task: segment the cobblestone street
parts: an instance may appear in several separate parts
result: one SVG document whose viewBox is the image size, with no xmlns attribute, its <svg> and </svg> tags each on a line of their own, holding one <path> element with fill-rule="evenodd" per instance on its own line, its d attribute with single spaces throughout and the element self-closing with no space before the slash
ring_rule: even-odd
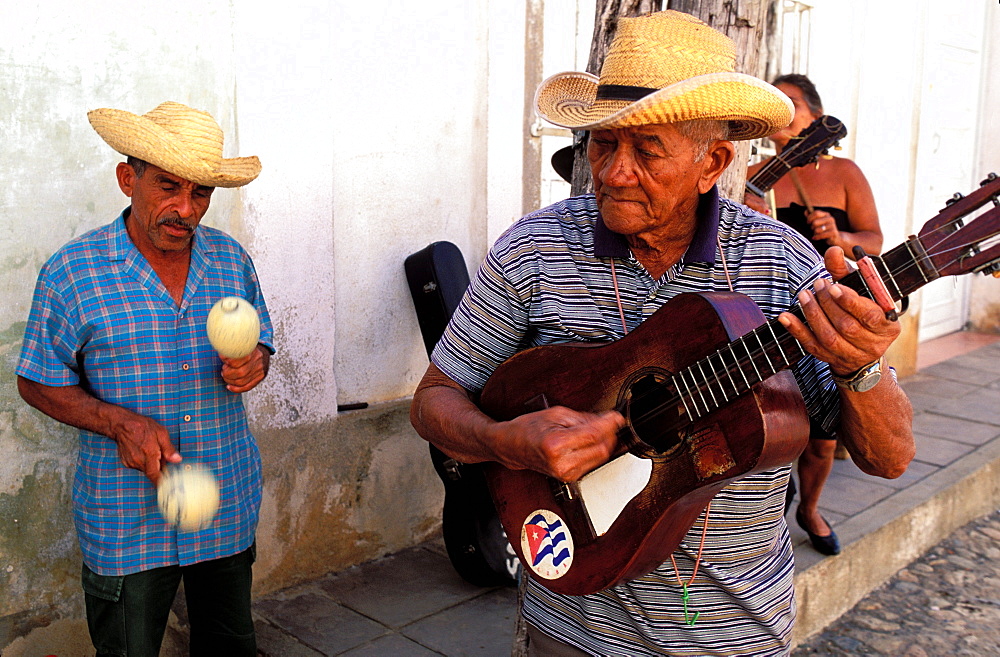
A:
<svg viewBox="0 0 1000 657">
<path fill-rule="evenodd" d="M 1000 511 L 961 528 L 863 599 L 852 609 L 824 631 L 793 650 L 792 657 L 862 655 L 904 657 L 974 656 L 978 657 L 1000 655 Z"/>
</svg>

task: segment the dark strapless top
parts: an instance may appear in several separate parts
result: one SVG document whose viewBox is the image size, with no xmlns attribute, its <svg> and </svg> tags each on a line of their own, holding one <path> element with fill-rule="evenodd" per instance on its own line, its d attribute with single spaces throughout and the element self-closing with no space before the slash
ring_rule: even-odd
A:
<svg viewBox="0 0 1000 657">
<path fill-rule="evenodd" d="M 813 232 L 806 219 L 806 207 L 792 202 L 790 206 L 777 208 L 777 219 L 791 227 L 811 241 L 821 256 L 830 245 L 825 240 L 812 240 Z M 817 206 L 813 209 L 826 211 L 835 219 L 835 223 L 839 231 L 852 231 L 846 210 L 827 206 Z"/>
</svg>

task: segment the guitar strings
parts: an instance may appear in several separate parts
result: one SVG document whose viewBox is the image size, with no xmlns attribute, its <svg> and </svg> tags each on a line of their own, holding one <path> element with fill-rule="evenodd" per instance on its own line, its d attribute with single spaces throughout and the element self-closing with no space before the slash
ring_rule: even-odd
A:
<svg viewBox="0 0 1000 657">
<path fill-rule="evenodd" d="M 805 352 L 789 360 L 787 347 L 794 345 L 802 351 L 801 346 L 775 318 L 741 336 L 708 356 L 674 374 L 671 379 L 680 377 L 683 382 L 686 373 L 695 386 L 688 396 L 693 401 L 689 406 L 684 400 L 684 396 L 675 383 L 671 395 L 661 403 L 653 405 L 637 419 L 645 421 L 668 410 L 683 406 L 685 412 L 692 421 L 699 418 L 691 416 L 688 407 L 698 408 L 697 399 L 705 399 L 702 389 L 714 399 L 709 378 L 703 375 L 700 381 L 694 370 L 706 361 L 710 370 L 719 378 L 715 369 L 711 364 L 711 358 L 718 357 L 725 367 L 723 378 L 735 383 L 740 378 L 732 376 L 732 370 L 722 355 L 725 348 L 733 355 L 733 364 L 738 372 L 744 372 L 747 364 L 752 365 L 756 373 L 761 356 L 770 363 L 766 347 L 759 333 L 762 329 L 774 336 L 774 340 L 767 340 L 775 344 L 785 363 L 785 367 L 771 368 L 772 375 L 797 363 Z M 1000 229 L 980 239 L 972 240 L 949 247 L 928 252 L 928 257 L 938 256 L 951 252 L 961 252 L 943 265 L 942 269 L 961 261 L 967 248 L 1000 236 Z M 920 239 L 924 240 L 932 236 L 952 234 L 955 222 L 950 222 L 931 231 Z M 891 276 L 899 276 L 920 265 L 912 260 L 888 272 Z M 662 395 L 662 391 L 649 390 L 639 393 L 634 401 L 648 400 L 652 395 Z M 746 356 L 738 356 L 732 348 L 738 343 L 742 343 Z M 801 317 L 801 304 L 797 303 L 787 310 Z M 734 387 L 737 396 L 747 393 L 759 380 L 740 391 Z M 761 347 L 751 347 L 746 340 L 752 336 Z M 719 386 L 725 402 L 729 400 L 720 381 Z M 707 413 L 722 406 L 716 402 L 715 409 L 708 409 L 707 404 L 703 404 Z M 616 299 L 621 303 L 615 279 Z M 621 316 L 623 328 L 627 334 L 623 312 Z M 732 291 L 732 284 L 726 268 L 727 280 Z M 762 381 L 771 375 L 757 377 Z M 614 262 L 612 258 L 612 270 L 614 279 Z M 869 296 L 866 291 L 860 291 L 862 295 Z M 896 248 L 905 247 L 905 242 Z"/>
<path fill-rule="evenodd" d="M 702 533 L 695 561 L 691 578 L 686 584 L 681 581 L 673 553 L 670 556 L 674 571 L 675 577 L 682 588 L 682 599 L 686 625 L 693 626 L 701 613 L 695 613 L 693 618 L 689 617 L 688 604 L 690 597 L 688 587 L 694 580 L 699 568 L 703 553 L 707 532 L 711 503 L 711 499 L 705 509 Z M 624 334 L 628 335 L 628 329 L 625 319 L 615 270 L 614 257 L 611 261 L 612 279 Z M 725 261 L 725 252 L 722 250 L 722 258 L 727 281 L 731 292 L 733 287 Z M 717 234 L 717 243 L 721 249 L 721 245 Z"/>
</svg>

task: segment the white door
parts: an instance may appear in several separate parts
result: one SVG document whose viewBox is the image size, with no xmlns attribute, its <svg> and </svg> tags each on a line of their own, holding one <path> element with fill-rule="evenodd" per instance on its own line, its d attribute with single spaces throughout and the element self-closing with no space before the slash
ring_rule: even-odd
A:
<svg viewBox="0 0 1000 657">
<path fill-rule="evenodd" d="M 950 3 L 929 3 L 927 40 L 924 58 L 914 201 L 914 231 L 936 214 L 951 195 L 957 192 L 967 194 L 979 185 L 974 176 L 983 37 L 983 8 L 976 2 L 954 2 Z M 939 279 L 921 290 L 919 339 L 923 341 L 963 329 L 968 319 L 968 276 Z"/>
</svg>

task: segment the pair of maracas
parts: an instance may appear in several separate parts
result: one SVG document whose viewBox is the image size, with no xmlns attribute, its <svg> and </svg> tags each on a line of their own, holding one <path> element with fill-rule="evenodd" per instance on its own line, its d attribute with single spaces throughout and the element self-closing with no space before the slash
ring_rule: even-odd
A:
<svg viewBox="0 0 1000 657">
<path fill-rule="evenodd" d="M 203 529 L 211 523 L 219 504 L 219 489 L 215 477 L 209 468 L 196 463 L 183 463 L 164 469 L 157 490 L 157 502 L 162 515 L 180 531 L 188 532 Z M 208 316 L 206 327 L 209 341 L 219 354 L 226 358 L 237 359 L 247 356 L 256 348 L 260 334 L 259 317 L 253 305 L 240 297 L 225 297 L 214 304 Z"/>
</svg>

